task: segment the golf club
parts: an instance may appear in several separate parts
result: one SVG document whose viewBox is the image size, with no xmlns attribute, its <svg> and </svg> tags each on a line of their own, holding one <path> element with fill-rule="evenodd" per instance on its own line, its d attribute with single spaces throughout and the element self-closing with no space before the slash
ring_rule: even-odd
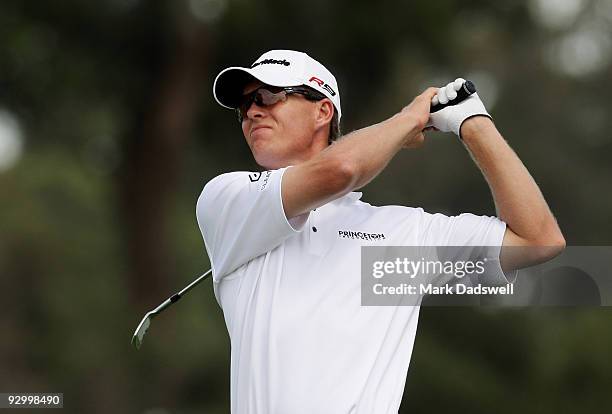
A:
<svg viewBox="0 0 612 414">
<path fill-rule="evenodd" d="M 179 292 L 173 295 L 154 309 L 148 312 L 140 322 L 133 335 L 131 342 L 136 349 L 140 349 L 143 341 L 143 338 L 150 325 L 152 319 L 158 315 L 167 308 L 181 299 L 181 297 L 209 276 L 212 270 L 211 268 Z"/>
</svg>

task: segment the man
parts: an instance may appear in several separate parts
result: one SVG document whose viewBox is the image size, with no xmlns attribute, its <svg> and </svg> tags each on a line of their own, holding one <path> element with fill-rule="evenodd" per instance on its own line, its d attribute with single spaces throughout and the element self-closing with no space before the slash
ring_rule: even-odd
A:
<svg viewBox="0 0 612 414">
<path fill-rule="evenodd" d="M 494 126 L 477 94 L 430 117 L 431 99 L 444 103 L 456 96 L 455 82 L 444 88 L 429 88 L 389 119 L 346 135 L 332 144 L 341 115 L 340 96 L 336 80 L 325 67 L 304 53 L 275 49 L 262 55 L 250 68 L 231 67 L 221 72 L 215 80 L 214 96 L 221 105 L 238 110 L 243 133 L 257 163 L 267 170 L 263 172 L 232 172 L 218 176 L 206 184 L 197 204 L 197 218 L 213 268 L 214 292 L 223 310 L 231 342 L 231 412 L 280 414 L 293 413 L 398 413 L 417 327 L 419 306 L 365 307 L 360 304 L 360 246 L 395 245 L 422 246 L 503 246 L 488 258 L 507 272 L 527 264 L 548 260 L 563 250 L 565 240 L 534 180 Z M 500 218 L 464 214 L 452 217 L 426 213 L 422 209 L 396 206 L 375 207 L 359 200 L 362 194 L 353 192 L 373 180 L 400 149 L 421 146 L 426 126 L 458 134 L 488 181 Z M 520 260 L 505 253 L 510 246 L 550 246 Z"/>
</svg>

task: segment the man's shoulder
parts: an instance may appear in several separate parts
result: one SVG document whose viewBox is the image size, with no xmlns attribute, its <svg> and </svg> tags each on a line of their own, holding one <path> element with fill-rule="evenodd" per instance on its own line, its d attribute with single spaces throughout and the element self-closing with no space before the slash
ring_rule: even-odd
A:
<svg viewBox="0 0 612 414">
<path fill-rule="evenodd" d="M 197 210 L 199 211 L 204 204 L 209 204 L 216 199 L 222 194 L 233 187 L 234 187 L 242 181 L 248 180 L 247 176 L 251 173 L 247 171 L 235 171 L 233 172 L 228 172 L 217 175 L 205 183 L 199 195 L 197 202 Z"/>
<path fill-rule="evenodd" d="M 219 207 L 219 203 L 224 204 L 228 202 L 241 200 L 245 201 L 245 197 L 252 197 L 262 193 L 266 189 L 272 187 L 276 188 L 279 186 L 270 186 L 269 184 L 273 182 L 278 183 L 280 175 L 280 170 L 268 170 L 259 172 L 251 171 L 237 171 L 222 173 L 209 180 L 204 186 L 198 198 L 197 205 L 198 210 L 203 207 L 212 208 Z"/>
<path fill-rule="evenodd" d="M 249 177 L 254 177 L 261 174 L 260 172 L 244 171 L 232 171 L 230 172 L 226 172 L 218 175 L 209 180 L 204 186 L 204 188 L 216 185 L 222 183 L 231 182 Z"/>
<path fill-rule="evenodd" d="M 215 193 L 227 187 L 236 185 L 243 186 L 247 186 L 250 184 L 256 183 L 270 171 L 257 172 L 251 171 L 233 171 L 220 174 L 214 177 L 207 182 L 205 184 L 201 193 L 201 196 L 208 194 Z"/>
</svg>

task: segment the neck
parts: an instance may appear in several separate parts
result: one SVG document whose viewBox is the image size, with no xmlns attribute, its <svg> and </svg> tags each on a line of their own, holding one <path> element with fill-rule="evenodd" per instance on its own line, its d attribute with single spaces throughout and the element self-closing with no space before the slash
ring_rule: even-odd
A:
<svg viewBox="0 0 612 414">
<path fill-rule="evenodd" d="M 319 138 L 318 137 L 312 140 L 312 145 L 308 148 L 301 152 L 293 155 L 287 159 L 279 160 L 272 165 L 267 166 L 263 165 L 261 166 L 268 169 L 274 169 L 283 168 L 289 166 L 293 166 L 301 164 L 317 157 L 322 151 L 329 147 L 328 140 L 327 136 Z"/>
</svg>

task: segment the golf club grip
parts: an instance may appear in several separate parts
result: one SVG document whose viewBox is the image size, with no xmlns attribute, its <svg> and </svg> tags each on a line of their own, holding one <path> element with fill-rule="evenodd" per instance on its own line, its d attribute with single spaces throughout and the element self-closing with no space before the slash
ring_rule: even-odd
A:
<svg viewBox="0 0 612 414">
<path fill-rule="evenodd" d="M 455 105 L 461 102 L 467 98 L 471 95 L 476 92 L 476 88 L 473 82 L 466 80 L 463 84 L 461 88 L 457 92 L 457 96 L 455 99 L 451 100 L 445 104 L 440 104 L 432 105 L 430 109 L 430 113 L 434 113 L 449 106 Z"/>
</svg>

